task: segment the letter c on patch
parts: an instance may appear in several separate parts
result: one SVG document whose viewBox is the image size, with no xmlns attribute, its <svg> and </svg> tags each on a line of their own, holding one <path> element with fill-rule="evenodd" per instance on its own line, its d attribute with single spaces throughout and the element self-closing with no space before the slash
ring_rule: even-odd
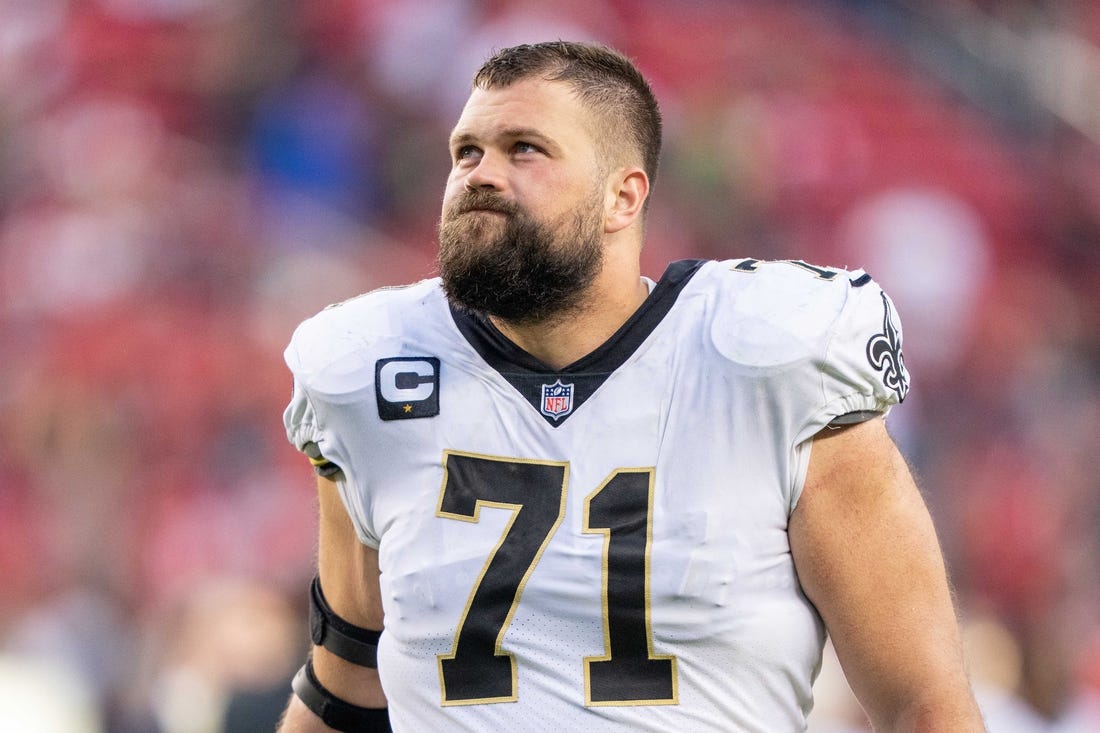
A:
<svg viewBox="0 0 1100 733">
<path fill-rule="evenodd" d="M 384 420 L 414 419 L 433 416 L 439 414 L 439 380 L 440 360 L 435 357 L 395 357 L 377 361 L 375 370 L 379 417 Z"/>
<path fill-rule="evenodd" d="M 414 361 L 389 361 L 381 366 L 379 372 L 379 383 L 382 396 L 390 402 L 407 401 L 421 401 L 431 396 L 435 389 L 435 367 L 427 361 L 416 360 Z"/>
</svg>

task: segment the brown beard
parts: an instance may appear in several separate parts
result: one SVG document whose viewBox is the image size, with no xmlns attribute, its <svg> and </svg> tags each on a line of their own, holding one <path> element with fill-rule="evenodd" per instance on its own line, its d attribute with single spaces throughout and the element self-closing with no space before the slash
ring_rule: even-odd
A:
<svg viewBox="0 0 1100 733">
<path fill-rule="evenodd" d="M 578 309 L 585 291 L 600 272 L 602 265 L 602 211 L 595 198 L 551 223 L 538 222 L 513 203 L 503 200 L 494 192 L 472 191 L 455 200 L 444 211 L 439 226 L 439 266 L 445 292 L 452 303 L 463 309 L 493 316 L 514 324 L 543 322 Z M 468 213 L 477 210 L 495 211 L 500 214 Z"/>
</svg>

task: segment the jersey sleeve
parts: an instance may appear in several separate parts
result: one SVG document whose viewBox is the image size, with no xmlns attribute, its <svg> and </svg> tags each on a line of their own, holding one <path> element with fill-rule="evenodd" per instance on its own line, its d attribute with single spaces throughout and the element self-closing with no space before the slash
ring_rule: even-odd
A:
<svg viewBox="0 0 1100 733">
<path fill-rule="evenodd" d="M 349 377 L 363 372 L 351 340 L 345 337 L 346 331 L 334 311 L 327 311 L 300 324 L 284 353 L 284 359 L 293 376 L 293 393 L 283 415 L 288 441 L 307 458 L 319 475 L 333 479 L 360 541 L 368 546 L 377 547 L 380 541 L 371 527 L 368 492 L 364 488 L 367 477 L 364 468 L 357 464 L 347 442 L 347 435 L 362 432 L 344 403 L 355 400 L 357 386 L 349 382 Z"/>
<path fill-rule="evenodd" d="M 316 413 L 304 387 L 295 378 L 292 396 L 283 416 L 287 436 L 292 445 L 306 456 L 319 476 L 333 478 L 342 472 L 341 467 L 325 455 L 319 443 L 322 439 L 322 435 L 316 424 Z"/>
<path fill-rule="evenodd" d="M 891 299 L 869 276 L 860 274 L 849 282 L 844 304 L 835 322 L 818 366 L 821 382 L 822 405 L 817 417 L 808 427 L 812 433 L 828 424 L 852 424 L 886 412 L 904 399 L 909 389 L 910 377 L 903 358 L 901 323 Z"/>
<path fill-rule="evenodd" d="M 790 483 L 792 508 L 807 464 L 810 439 L 825 427 L 855 423 L 888 413 L 908 393 L 910 378 L 902 353 L 902 326 L 891 299 L 871 277 L 864 272 L 818 267 L 803 262 L 746 260 L 726 262 L 720 299 L 713 323 L 714 344 L 728 360 L 740 386 L 740 396 L 758 424 L 764 425 L 791 454 L 792 464 L 798 467 Z"/>
</svg>

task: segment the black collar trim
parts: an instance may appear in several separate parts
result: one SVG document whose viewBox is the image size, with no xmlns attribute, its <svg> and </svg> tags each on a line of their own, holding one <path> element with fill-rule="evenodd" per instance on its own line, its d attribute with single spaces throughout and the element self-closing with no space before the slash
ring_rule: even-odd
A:
<svg viewBox="0 0 1100 733">
<path fill-rule="evenodd" d="M 608 340 L 594 351 L 560 370 L 555 370 L 515 345 L 492 324 L 487 317 L 450 306 L 452 317 L 458 329 L 476 352 L 517 390 L 554 427 L 559 426 L 595 392 L 598 387 L 636 351 L 673 307 L 680 293 L 705 261 L 701 260 L 681 260 L 671 264 L 644 303 Z"/>
</svg>

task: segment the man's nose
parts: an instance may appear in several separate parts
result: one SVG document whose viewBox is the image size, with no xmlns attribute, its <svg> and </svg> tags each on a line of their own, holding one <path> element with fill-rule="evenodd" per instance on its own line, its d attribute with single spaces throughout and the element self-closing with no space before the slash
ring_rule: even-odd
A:
<svg viewBox="0 0 1100 733">
<path fill-rule="evenodd" d="M 482 154 L 475 167 L 468 173 L 464 185 L 469 190 L 487 190 L 503 191 L 506 185 L 505 166 L 499 155 L 487 152 Z"/>
</svg>

